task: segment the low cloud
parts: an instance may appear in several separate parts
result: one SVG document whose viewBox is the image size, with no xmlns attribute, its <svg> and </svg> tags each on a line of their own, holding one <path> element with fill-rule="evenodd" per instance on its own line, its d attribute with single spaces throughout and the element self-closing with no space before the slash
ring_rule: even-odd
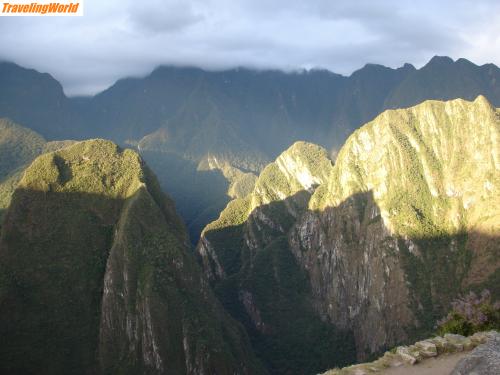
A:
<svg viewBox="0 0 500 375">
<path fill-rule="evenodd" d="M 492 0 L 475 1 L 473 5 L 467 0 L 428 1 L 390 0 L 385 1 L 313 0 L 307 2 L 300 0 L 167 0 L 136 1 L 128 0 L 85 0 L 85 17 L 20 17 L 2 18 L 0 24 L 0 58 L 53 74 L 63 85 L 68 95 L 93 94 L 107 87 L 121 77 L 144 75 L 160 64 L 189 65 L 209 69 L 221 69 L 243 66 L 258 68 L 277 68 L 287 70 L 316 67 L 326 68 L 346 75 L 368 63 L 377 63 L 395 67 L 407 62 L 420 66 L 434 55 L 448 55 L 454 58 L 464 57 L 480 64 L 490 62 L 500 64 L 500 27 L 493 18 L 500 13 L 500 3 Z"/>
</svg>

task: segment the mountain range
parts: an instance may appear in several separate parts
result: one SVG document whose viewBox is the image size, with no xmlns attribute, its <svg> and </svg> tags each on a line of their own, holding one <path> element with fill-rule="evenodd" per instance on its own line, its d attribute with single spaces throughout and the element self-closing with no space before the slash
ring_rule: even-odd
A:
<svg viewBox="0 0 500 375">
<path fill-rule="evenodd" d="M 297 142 L 261 172 L 251 194 L 231 201 L 218 218 L 204 229 L 197 251 L 206 275 L 226 309 L 247 327 L 257 351 L 275 373 L 314 373 L 318 368 L 349 357 L 349 350 L 362 360 L 402 342 L 431 334 L 437 319 L 444 315 L 453 299 L 463 291 L 489 289 L 499 299 L 500 251 L 500 110 L 494 107 L 483 97 L 478 97 L 473 103 L 458 99 L 446 102 L 428 101 L 408 109 L 388 110 L 353 133 L 342 148 L 334 165 L 325 149 L 311 143 Z M 285 360 L 282 356 L 291 352 L 295 354 Z"/>
<path fill-rule="evenodd" d="M 321 145 L 334 154 L 353 131 L 387 109 L 408 107 L 429 99 L 447 100 L 457 98 L 472 100 L 482 94 L 495 106 L 500 106 L 500 69 L 492 64 L 478 66 L 467 60 L 436 56 L 419 70 L 408 63 L 397 70 L 370 63 L 347 77 L 324 70 L 285 73 L 280 71 L 257 71 L 244 69 L 210 72 L 195 68 L 159 67 L 146 77 L 121 79 L 106 90 L 92 97 L 67 98 L 61 85 L 50 76 L 9 63 L 0 63 L 0 115 L 37 132 L 48 140 L 81 139 L 100 137 L 112 140 L 123 146 L 135 147 L 146 159 L 157 175 L 163 188 L 172 195 L 192 237 L 196 239 L 204 225 L 214 219 L 230 198 L 227 192 L 230 183 L 218 168 L 206 169 L 198 167 L 209 158 L 216 158 L 220 164 L 228 163 L 244 172 L 258 173 L 296 140 L 308 141 Z M 207 187 L 213 193 L 204 198 Z M 173 172 L 179 177 L 171 179 Z"/>
<path fill-rule="evenodd" d="M 408 64 L 396 70 L 371 64 L 347 77 L 320 70 L 290 73 L 241 69 L 211 73 L 195 68 L 160 67 L 147 77 L 121 80 L 107 90 L 92 97 L 68 98 L 53 77 L 7 63 L 0 63 L 0 373 L 17 374 L 138 374 L 311 374 L 375 357 L 386 349 L 433 334 L 436 321 L 447 314 L 451 301 L 463 292 L 489 289 L 494 299 L 499 299 L 500 241 L 500 108 L 499 69 L 493 65 L 477 66 L 465 60 L 436 57 L 419 70 Z"/>
</svg>

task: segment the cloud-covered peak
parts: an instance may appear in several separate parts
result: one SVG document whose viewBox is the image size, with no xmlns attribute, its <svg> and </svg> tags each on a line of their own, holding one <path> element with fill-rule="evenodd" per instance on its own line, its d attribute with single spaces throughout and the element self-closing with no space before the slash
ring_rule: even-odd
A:
<svg viewBox="0 0 500 375">
<path fill-rule="evenodd" d="M 347 75 L 369 62 L 394 67 L 409 61 L 420 67 L 434 55 L 448 55 L 454 58 L 463 57 L 479 63 L 500 63 L 500 26 L 492 20 L 493 15 L 500 13 L 500 3 L 490 0 L 476 1 L 473 8 L 467 0 L 437 2 L 426 0 L 420 2 L 387 0 L 381 1 L 315 0 L 311 1 L 287 0 L 266 1 L 262 0 L 152 0 L 139 2 L 130 0 L 86 0 L 84 17 L 17 17 L 3 18 L 0 27 L 1 59 L 53 73 L 70 95 L 94 93 L 108 86 L 122 76 L 144 75 L 160 64 L 200 67 L 206 69 L 225 69 L 239 66 L 288 70 L 323 68 Z"/>
</svg>

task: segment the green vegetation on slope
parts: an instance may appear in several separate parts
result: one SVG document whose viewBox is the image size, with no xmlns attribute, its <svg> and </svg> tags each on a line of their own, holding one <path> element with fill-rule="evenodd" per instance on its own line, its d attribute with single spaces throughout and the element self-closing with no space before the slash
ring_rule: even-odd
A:
<svg viewBox="0 0 500 375">
<path fill-rule="evenodd" d="M 41 136 L 33 131 L 18 125 L 7 119 L 0 119 L 0 182 L 2 180 L 17 169 L 26 165 L 42 152 L 45 142 Z"/>
<path fill-rule="evenodd" d="M 66 98 L 60 84 L 50 76 L 9 63 L 0 63 L 0 117 L 7 117 L 38 132 L 47 139 L 83 139 L 99 137 L 110 139 L 122 145 L 134 145 L 143 154 L 161 181 L 162 186 L 176 201 L 181 215 L 187 223 L 192 238 L 197 239 L 203 227 L 215 218 L 227 203 L 226 190 L 220 187 L 219 176 L 207 178 L 205 171 L 192 171 L 208 154 L 243 171 L 260 172 L 263 166 L 298 139 L 315 142 L 330 150 L 337 150 L 353 131 L 388 108 L 399 108 L 415 105 L 427 99 L 473 98 L 480 94 L 484 95 L 495 105 L 500 105 L 500 70 L 493 64 L 478 66 L 466 60 L 435 57 L 424 68 L 416 69 L 408 63 L 396 70 L 370 63 L 347 77 L 322 70 L 287 73 L 276 71 L 256 71 L 242 68 L 212 73 L 195 68 L 159 67 L 146 77 L 122 79 L 106 90 L 92 97 Z M 171 179 L 181 162 L 187 170 L 181 176 L 193 175 L 190 179 Z M 235 184 L 229 193 L 231 197 L 242 193 Z M 207 191 L 189 187 L 191 179 L 195 185 L 204 186 Z M 171 157 L 162 154 L 175 154 L 180 162 L 172 163 Z"/>
<path fill-rule="evenodd" d="M 37 156 L 42 152 L 46 141 L 39 135 L 33 131 L 16 124 L 7 119 L 0 119 L 0 228 L 3 217 L 3 211 L 9 206 L 11 197 L 14 190 L 22 175 L 24 168 Z"/>
<path fill-rule="evenodd" d="M 327 323 L 315 312 L 310 300 L 311 290 L 307 275 L 300 267 L 288 246 L 286 235 L 297 218 L 307 207 L 308 200 L 315 185 L 325 182 L 331 170 L 332 165 L 325 150 L 318 146 L 298 141 L 281 155 L 276 161 L 265 168 L 260 175 L 251 194 L 231 201 L 217 220 L 211 223 L 204 229 L 203 239 L 198 248 L 200 257 L 220 299 L 231 314 L 243 323 L 250 335 L 254 348 L 272 373 L 280 374 L 293 373 L 315 373 L 335 365 L 347 364 L 353 361 L 355 352 L 353 337 L 349 332 L 339 330 Z M 210 253 L 214 247 L 216 254 Z"/>
<path fill-rule="evenodd" d="M 143 156 L 153 170 L 157 171 L 157 177 L 162 187 L 175 201 L 181 216 L 187 218 L 186 223 L 191 238 L 195 244 L 203 228 L 207 223 L 216 219 L 219 214 L 232 197 L 243 196 L 252 188 L 256 177 L 251 173 L 245 173 L 229 165 L 226 161 L 224 164 L 211 166 L 206 162 L 197 163 L 191 160 L 186 160 L 175 153 L 148 152 L 143 152 Z"/>
<path fill-rule="evenodd" d="M 475 333 L 494 330 L 500 330 L 500 301 L 496 301 L 492 300 L 490 290 L 484 290 L 478 295 L 472 292 L 453 301 L 451 305 L 452 309 L 445 317 L 438 322 L 438 334 L 443 335 L 447 333 L 459 334 L 465 336 L 469 336 Z"/>
<path fill-rule="evenodd" d="M 7 209 L 10 203 L 11 198 L 15 188 L 22 177 L 25 168 L 38 156 L 42 153 L 53 151 L 63 148 L 73 143 L 73 141 L 60 141 L 46 142 L 44 138 L 32 130 L 23 127 L 7 119 L 0 119 L 0 228 L 3 216 L 3 211 Z"/>
<path fill-rule="evenodd" d="M 458 233 L 466 227 L 475 225 L 474 221 L 483 220 L 495 214 L 495 205 L 486 206 L 488 213 L 478 213 L 489 195 L 495 201 L 498 197 L 491 194 L 500 180 L 494 171 L 498 169 L 497 160 L 500 151 L 494 140 L 499 131 L 499 121 L 497 112 L 482 96 L 473 102 L 458 100 L 447 102 L 429 101 L 407 110 L 387 111 L 354 133 L 349 139 L 339 154 L 335 170 L 328 185 L 329 194 L 320 191 L 321 197 L 312 197 L 311 209 L 320 209 L 341 200 L 355 193 L 372 189 L 383 212 L 394 233 L 417 238 L 424 238 L 449 233 Z M 489 228 L 480 228 L 488 232 Z"/>
<path fill-rule="evenodd" d="M 412 108 L 387 111 L 354 133 L 340 151 L 333 167 L 322 150 L 306 144 L 303 148 L 298 144 L 282 154 L 262 171 L 250 196 L 230 202 L 219 218 L 205 228 L 198 249 L 205 270 L 225 305 L 247 328 L 259 332 L 253 336 L 254 345 L 275 372 L 281 372 L 278 352 L 287 345 L 277 338 L 275 351 L 264 345 L 278 326 L 281 339 L 291 333 L 276 320 L 287 321 L 287 306 L 300 306 L 299 300 L 308 302 L 315 316 L 331 322 L 337 329 L 354 332 L 358 358 L 362 358 L 402 341 L 429 334 L 452 300 L 462 291 L 498 281 L 500 223 L 499 218 L 500 150 L 496 141 L 500 135 L 500 112 L 490 105 L 482 96 L 471 102 L 456 100 L 446 102 L 428 101 Z M 282 263 L 273 261 L 273 251 L 279 251 L 292 259 L 298 268 L 288 268 L 290 278 L 300 278 L 300 272 L 305 272 L 308 288 L 294 297 L 280 293 Z M 297 307 L 295 318 L 309 316 Z M 269 315 L 268 300 L 276 301 Z M 257 287 L 262 279 L 267 288 Z M 297 368 L 310 368 L 302 362 Z M 272 298 L 266 299 L 266 293 L 273 293 Z"/>
<path fill-rule="evenodd" d="M 122 150 L 109 141 L 94 140 L 78 143 L 58 151 L 39 156 L 26 171 L 16 190 L 6 216 L 0 239 L 0 332 L 2 339 L 0 346 L 0 371 L 7 373 L 74 374 L 97 373 L 149 374 L 186 373 L 254 374 L 264 372 L 251 350 L 245 333 L 221 308 L 203 278 L 193 256 L 188 252 L 187 235 L 171 201 L 163 195 L 156 180 L 137 153 L 131 150 Z"/>
<path fill-rule="evenodd" d="M 412 108 L 387 111 L 354 133 L 340 152 L 329 183 L 316 190 L 309 205 L 311 210 L 322 211 L 338 205 L 353 195 L 371 191 L 384 224 L 391 235 L 396 238 L 400 261 L 403 266 L 410 296 L 408 303 L 417 321 L 414 328 L 407 328 L 410 335 L 423 335 L 432 333 L 436 321 L 448 308 L 451 300 L 464 290 L 490 284 L 500 268 L 498 240 L 500 234 L 499 197 L 497 193 L 500 186 L 499 163 L 500 150 L 495 140 L 500 134 L 500 118 L 496 109 L 490 105 L 484 97 L 479 97 L 473 102 L 455 100 L 447 102 L 428 101 Z"/>
</svg>

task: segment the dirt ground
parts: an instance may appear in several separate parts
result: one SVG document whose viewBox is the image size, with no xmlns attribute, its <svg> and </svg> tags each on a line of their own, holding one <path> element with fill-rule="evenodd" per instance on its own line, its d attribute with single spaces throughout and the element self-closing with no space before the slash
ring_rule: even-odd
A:
<svg viewBox="0 0 500 375">
<path fill-rule="evenodd" d="M 395 368 L 391 368 L 380 373 L 384 375 L 449 375 L 459 360 L 466 356 L 469 352 L 463 352 L 447 355 L 443 355 L 436 358 L 429 358 L 414 366 L 404 366 Z"/>
</svg>

